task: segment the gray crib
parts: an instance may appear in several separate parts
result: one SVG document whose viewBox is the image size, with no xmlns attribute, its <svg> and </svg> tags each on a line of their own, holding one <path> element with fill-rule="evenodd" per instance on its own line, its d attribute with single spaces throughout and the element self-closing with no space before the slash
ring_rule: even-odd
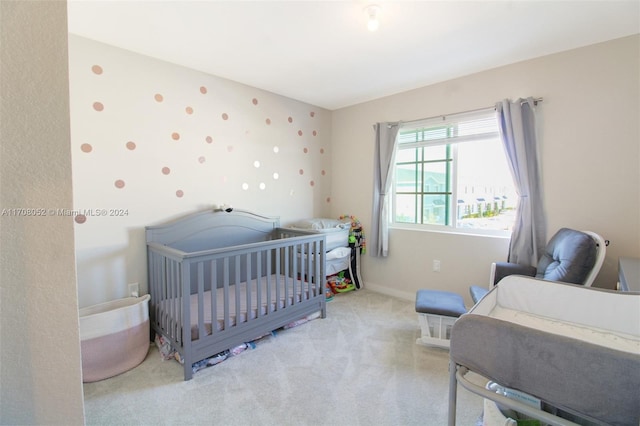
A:
<svg viewBox="0 0 640 426">
<path fill-rule="evenodd" d="M 326 317 L 325 280 L 325 235 L 280 228 L 279 218 L 266 217 L 238 209 L 230 212 L 209 210 L 192 214 L 159 226 L 148 226 L 146 230 L 150 301 L 149 310 L 152 329 L 166 338 L 184 359 L 184 380 L 191 380 L 193 363 L 257 338 L 292 322 L 319 311 L 322 318 Z"/>
</svg>

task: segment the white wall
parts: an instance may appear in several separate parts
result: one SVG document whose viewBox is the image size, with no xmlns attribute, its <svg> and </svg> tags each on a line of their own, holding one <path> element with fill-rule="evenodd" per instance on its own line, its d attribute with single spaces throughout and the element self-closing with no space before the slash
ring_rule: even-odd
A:
<svg viewBox="0 0 640 426">
<path fill-rule="evenodd" d="M 128 283 L 139 282 L 142 293 L 146 293 L 146 251 L 143 227 L 221 203 L 269 216 L 279 216 L 283 225 L 297 219 L 327 215 L 331 201 L 331 115 L 329 111 L 257 89 L 76 36 L 69 35 L 74 208 L 87 220 L 76 219 L 76 249 L 80 307 L 128 296 Z"/>
<path fill-rule="evenodd" d="M 597 287 L 614 287 L 617 276 L 617 259 L 621 256 L 640 256 L 640 134 L 638 122 L 640 97 L 639 66 L 640 36 L 633 36 L 499 68 L 338 110 L 333 112 L 333 167 L 342 173 L 333 175 L 332 212 L 334 216 L 346 212 L 359 216 L 366 230 L 371 228 L 371 177 L 373 173 L 373 123 L 381 121 L 412 120 L 487 107 L 502 99 L 532 96 L 545 98 L 537 109 L 542 160 L 544 196 L 550 235 L 561 227 L 593 230 L 611 241 L 604 266 L 596 282 Z M 464 294 L 469 304 L 468 285 L 487 282 L 489 264 L 495 260 L 506 260 L 508 240 L 439 233 L 392 230 L 390 236 L 390 255 L 386 259 L 364 256 L 362 266 L 365 283 L 371 288 L 409 298 L 420 288 L 448 289 Z M 430 271 L 433 258 L 441 260 L 441 273 Z"/>
<path fill-rule="evenodd" d="M 66 1 L 1 1 L 0 6 L 2 48 L 0 52 L 1 111 L 0 206 L 4 211 L 0 219 L 0 270 L 2 274 L 0 285 L 0 424 L 23 424 L 78 425 L 84 423 L 74 250 L 73 224 L 71 218 L 53 214 L 49 209 L 72 209 L 72 186 L 69 129 L 69 116 Z M 30 211 L 37 216 L 30 216 L 20 208 L 43 209 Z"/>
</svg>

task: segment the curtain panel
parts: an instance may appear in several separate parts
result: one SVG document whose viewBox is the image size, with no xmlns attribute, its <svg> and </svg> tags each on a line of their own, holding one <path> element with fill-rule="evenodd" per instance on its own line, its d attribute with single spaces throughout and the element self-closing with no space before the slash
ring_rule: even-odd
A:
<svg viewBox="0 0 640 426">
<path fill-rule="evenodd" d="M 506 99 L 496 104 L 496 112 L 498 119 L 499 130 L 516 189 L 519 197 L 516 210 L 516 216 L 510 242 L 508 261 L 512 263 L 521 263 L 535 266 L 544 249 L 546 242 L 546 221 L 542 193 L 542 185 L 537 142 L 535 112 L 535 100 L 530 97 L 513 101 Z"/>
<path fill-rule="evenodd" d="M 395 161 L 395 156 L 399 123 L 385 123 L 377 123 L 373 126 L 375 134 L 374 169 L 373 208 L 372 215 L 371 236 L 369 239 L 369 253 L 375 257 L 388 257 L 388 222 L 389 212 L 388 207 L 389 201 L 387 197 L 391 187 L 391 180 L 393 168 Z"/>
</svg>

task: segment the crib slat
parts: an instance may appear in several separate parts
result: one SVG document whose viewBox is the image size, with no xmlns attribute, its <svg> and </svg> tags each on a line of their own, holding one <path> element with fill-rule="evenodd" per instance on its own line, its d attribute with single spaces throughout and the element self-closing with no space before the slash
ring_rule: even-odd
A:
<svg viewBox="0 0 640 426">
<path fill-rule="evenodd" d="M 275 250 L 267 250 L 266 255 L 266 273 L 267 279 L 265 301 L 266 308 L 265 315 L 268 315 L 271 310 L 271 297 L 270 299 L 271 292 L 271 288 L 273 284 L 272 275 L 272 267 L 273 263 L 272 254 Z"/>
<path fill-rule="evenodd" d="M 284 273 L 285 273 L 284 280 L 284 304 L 283 308 L 289 304 L 288 278 L 291 274 L 291 269 L 290 260 L 289 247 L 285 245 L 284 250 L 284 256 L 285 260 Z M 295 245 L 294 250 L 295 252 Z"/>
<path fill-rule="evenodd" d="M 303 272 L 302 267 L 302 261 L 301 263 L 302 256 L 295 255 L 295 253 L 303 253 L 304 244 L 300 244 L 292 255 L 292 262 L 294 266 L 294 270 L 290 277 L 291 283 L 291 304 L 293 305 L 297 303 L 297 296 L 299 285 L 300 280 L 302 277 Z"/>
<path fill-rule="evenodd" d="M 225 257 L 223 260 L 223 298 L 224 296 L 223 304 L 224 326 L 224 330 L 228 330 L 231 326 L 230 322 L 229 307 L 229 258 Z"/>
<path fill-rule="evenodd" d="M 149 254 L 150 264 L 149 292 L 151 297 L 150 302 L 150 313 L 153 323 L 157 326 L 159 326 L 159 309 L 160 303 L 159 299 L 160 297 L 158 289 L 158 285 L 161 280 L 161 276 L 159 272 L 159 255 L 149 248 L 148 252 Z"/>
<path fill-rule="evenodd" d="M 241 287 L 240 282 L 241 284 L 241 255 L 236 255 L 235 258 L 235 277 L 234 281 L 235 297 L 235 326 L 238 326 L 241 320 L 240 316 L 241 312 L 241 292 L 240 294 Z"/>
<path fill-rule="evenodd" d="M 308 289 L 309 284 L 309 280 L 311 280 L 310 269 L 310 262 L 312 258 L 312 254 L 309 243 L 303 243 L 305 256 L 301 258 L 301 267 L 304 271 L 303 277 L 299 283 L 300 293 L 299 297 L 301 302 L 306 299 L 305 293 Z"/>
<path fill-rule="evenodd" d="M 322 257 L 323 249 L 321 242 L 322 241 L 314 242 L 315 246 L 315 270 L 316 284 L 315 289 L 316 291 L 315 296 L 319 297 L 320 294 L 325 298 L 324 294 L 326 283 L 325 269 L 325 265 L 322 261 Z"/>
<path fill-rule="evenodd" d="M 198 324 L 199 338 L 203 338 L 206 334 L 204 316 L 204 267 L 203 262 L 197 262 L 197 292 L 198 314 Z"/>
<path fill-rule="evenodd" d="M 176 295 L 174 291 L 176 283 L 175 280 L 175 265 L 174 260 L 168 259 L 169 266 L 169 270 L 167 286 L 165 289 L 166 293 L 166 297 L 169 301 L 169 320 L 168 327 L 171 338 L 178 342 L 179 340 L 175 329 L 177 318 L 176 314 L 177 312 L 176 299 Z"/>
<path fill-rule="evenodd" d="M 314 245 L 311 241 L 308 246 L 310 250 L 307 263 L 308 275 L 307 281 L 305 287 L 305 295 L 306 293 L 305 299 L 307 300 L 312 298 L 311 291 L 315 284 L 314 261 L 315 263 L 315 249 Z"/>
<path fill-rule="evenodd" d="M 274 286 L 276 295 L 276 301 L 275 305 L 278 305 L 277 301 L 280 300 L 280 293 L 278 290 L 280 286 L 280 275 L 281 263 L 282 259 L 280 256 L 280 249 L 278 248 L 273 249 L 276 257 L 273 263 L 276 269 Z M 273 309 L 271 308 L 272 304 L 273 298 L 272 288 L 270 286 L 267 290 L 268 292 L 267 296 L 267 300 L 269 300 L 269 311 L 274 311 L 277 309 L 274 305 Z"/>
<path fill-rule="evenodd" d="M 171 267 L 172 267 L 170 259 L 165 258 L 163 266 L 164 268 L 163 280 L 164 278 L 163 284 L 161 290 L 162 294 L 161 296 L 163 301 L 170 300 L 168 305 L 166 301 L 164 304 L 164 314 L 162 320 L 162 325 L 163 329 L 167 332 L 169 338 L 175 339 L 175 334 L 171 330 L 171 322 L 173 315 L 171 308 L 171 304 L 172 302 L 169 298 L 169 287 L 171 279 L 172 270 Z"/>
<path fill-rule="evenodd" d="M 181 320 L 181 337 L 184 362 L 183 366 L 184 370 L 185 378 L 190 378 L 192 374 L 191 366 L 193 362 L 192 356 L 191 321 L 190 313 L 191 273 L 191 262 L 183 262 L 178 266 L 181 271 L 179 285 L 181 288 L 182 313 L 179 317 Z"/>
<path fill-rule="evenodd" d="M 246 256 L 246 265 L 245 269 L 246 273 L 246 278 L 245 282 L 246 282 L 245 288 L 246 298 L 246 309 L 247 313 L 246 316 L 246 320 L 248 323 L 251 319 L 252 306 L 251 301 L 252 293 L 251 284 L 253 280 L 251 279 L 252 275 L 252 252 L 248 252 Z M 259 277 L 256 278 L 259 279 Z"/>
<path fill-rule="evenodd" d="M 182 284 L 183 282 L 180 277 L 181 277 L 181 269 L 183 266 L 183 264 L 174 262 L 176 266 L 175 270 L 176 274 L 174 280 L 172 284 L 172 288 L 174 291 L 174 297 L 177 301 L 175 308 L 177 312 L 175 318 L 177 329 L 175 330 L 176 336 L 176 340 L 182 345 L 184 341 L 184 337 L 182 332 L 183 320 L 182 297 L 181 297 L 183 288 Z"/>
<path fill-rule="evenodd" d="M 266 277 L 266 285 L 269 286 L 270 276 L 266 274 L 263 270 L 262 253 L 257 253 L 256 264 L 256 320 L 262 316 L 262 305 L 263 307 L 262 298 L 262 284 L 261 286 L 262 277 Z M 265 254 L 268 256 L 269 251 Z"/>
<path fill-rule="evenodd" d="M 211 325 L 212 331 L 212 335 L 216 334 L 218 326 L 217 300 L 217 284 L 218 286 L 217 277 L 217 260 L 210 260 L 210 265 L 211 279 L 210 283 L 211 313 L 211 319 L 212 323 Z"/>
<path fill-rule="evenodd" d="M 178 265 L 171 259 L 171 269 L 172 273 L 170 282 L 169 283 L 169 295 L 171 303 L 171 320 L 172 318 L 171 329 L 172 337 L 177 341 L 175 342 L 181 343 L 181 340 L 179 332 L 180 328 L 179 326 L 180 318 L 180 303 L 177 292 L 179 279 L 177 277 L 178 272 L 177 269 Z"/>
</svg>

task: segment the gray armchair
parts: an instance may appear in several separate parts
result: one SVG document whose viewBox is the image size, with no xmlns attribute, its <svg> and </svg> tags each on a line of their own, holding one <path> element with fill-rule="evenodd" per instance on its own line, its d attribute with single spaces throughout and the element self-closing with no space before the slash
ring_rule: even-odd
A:
<svg viewBox="0 0 640 426">
<path fill-rule="evenodd" d="M 550 240 L 536 266 L 516 264 L 505 262 L 497 262 L 492 264 L 489 283 L 489 289 L 479 286 L 471 286 L 469 291 L 475 304 L 494 286 L 504 277 L 515 274 L 529 276 L 545 280 L 558 281 L 588 286 L 592 285 L 603 263 L 606 252 L 606 241 L 599 235 L 589 231 L 579 231 L 567 228 L 561 228 Z"/>
</svg>

